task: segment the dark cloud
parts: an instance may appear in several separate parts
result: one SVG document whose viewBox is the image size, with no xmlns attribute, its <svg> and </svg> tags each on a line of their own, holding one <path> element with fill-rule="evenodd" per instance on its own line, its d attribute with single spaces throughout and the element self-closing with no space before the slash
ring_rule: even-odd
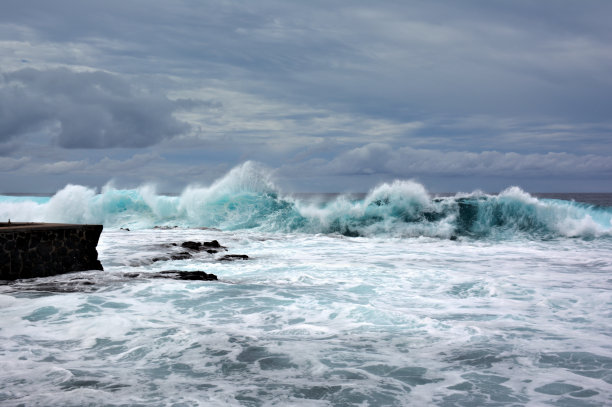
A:
<svg viewBox="0 0 612 407">
<path fill-rule="evenodd" d="M 219 109 L 223 107 L 222 103 L 218 101 L 202 100 L 198 100 L 187 98 L 181 98 L 173 100 L 176 107 L 180 109 L 187 110 L 192 110 L 204 107 L 206 108 Z"/>
<path fill-rule="evenodd" d="M 227 80 L 240 89 L 289 102 L 331 107 L 346 112 L 411 121 L 433 116 L 464 116 L 473 114 L 570 117 L 574 120 L 591 121 L 609 118 L 606 106 L 612 103 L 612 85 L 609 80 L 612 32 L 605 16 L 612 14 L 612 3 L 605 1 L 574 2 L 568 1 L 488 1 L 392 2 L 376 3 L 357 1 L 287 3 L 273 0 L 264 0 L 245 6 L 242 2 L 192 1 L 111 1 L 96 3 L 64 0 L 51 2 L 39 0 L 30 2 L 11 2 L 4 6 L 0 21 L 24 25 L 32 31 L 22 39 L 38 42 L 54 41 L 79 50 L 89 58 L 88 62 L 104 69 L 134 74 L 159 73 L 197 80 L 208 79 Z M 62 56 L 57 62 L 79 63 L 72 54 Z"/>
<path fill-rule="evenodd" d="M 497 176 L 505 177 L 510 176 L 582 176 L 595 173 L 600 177 L 609 177 L 612 173 L 612 160 L 608 157 L 594 154 L 582 155 L 567 153 L 523 154 L 512 152 L 485 151 L 478 153 L 463 151 L 444 151 L 411 148 L 406 146 L 398 148 L 382 143 L 372 143 L 343 152 L 329 160 L 316 159 L 286 166 L 278 171 L 295 175 L 302 173 L 315 174 L 319 176 L 324 174 L 356 176 L 376 174 L 399 178 L 408 178 L 421 175 L 468 176 L 476 177 Z"/>
<path fill-rule="evenodd" d="M 60 147 L 70 148 L 145 147 L 188 130 L 188 126 L 173 117 L 173 111 L 178 107 L 164 96 L 136 88 L 119 76 L 100 71 L 90 72 L 77 72 L 64 68 L 45 71 L 28 68 L 4 74 L 4 83 L 0 90 L 0 134 L 5 140 L 17 137 L 33 131 L 46 129 L 50 133 L 54 133 L 55 140 Z"/>
<path fill-rule="evenodd" d="M 51 119 L 51 106 L 45 103 L 41 103 L 36 100 L 36 95 L 31 94 L 22 86 L 16 86 L 16 84 L 7 83 L 6 78 L 0 75 L 0 140 L 5 142 L 15 137 L 38 129 L 47 121 Z"/>
<path fill-rule="evenodd" d="M 0 83 L 0 156 L 26 155 L 57 174 L 109 173 L 108 177 L 122 177 L 127 156 L 154 158 L 139 165 L 149 174 L 178 173 L 187 167 L 192 175 L 212 164 L 229 167 L 249 158 L 285 169 L 296 178 L 328 179 L 327 190 L 351 185 L 355 191 L 382 177 L 410 177 L 416 174 L 437 174 L 439 181 L 461 174 L 471 177 L 541 177 L 561 180 L 577 174 L 590 182 L 610 174 L 612 122 L 609 109 L 612 104 L 612 2 L 605 0 L 582 2 L 567 0 L 486 0 L 419 2 L 353 0 L 293 2 L 265 0 L 254 2 L 199 0 L 149 0 L 89 2 L 74 0 L 3 0 L 0 5 Z M 51 139 L 60 147 L 92 149 L 88 151 L 53 147 L 47 156 L 39 151 Z M 566 185 L 563 189 L 586 185 L 578 182 Z M 4 161 L 8 170 L 17 163 Z M 304 188 L 316 191 L 316 182 Z M 122 146 L 121 151 L 103 149 Z"/>
<path fill-rule="evenodd" d="M 25 165 L 30 162 L 30 157 L 22 157 L 18 159 L 7 157 L 0 157 L 0 172 L 8 172 L 18 170 L 22 168 Z"/>
</svg>

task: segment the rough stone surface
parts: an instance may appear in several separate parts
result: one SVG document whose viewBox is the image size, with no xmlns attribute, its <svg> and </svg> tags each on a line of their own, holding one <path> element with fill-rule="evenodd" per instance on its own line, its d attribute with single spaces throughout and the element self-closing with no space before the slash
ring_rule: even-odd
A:
<svg viewBox="0 0 612 407">
<path fill-rule="evenodd" d="M 225 247 L 219 244 L 220 243 L 216 240 L 213 240 L 209 242 L 204 242 L 203 241 L 202 246 L 209 248 L 221 249 L 225 249 Z"/>
<path fill-rule="evenodd" d="M 247 255 L 233 254 L 229 254 L 227 255 L 222 256 L 224 257 L 219 258 L 219 261 L 226 261 L 243 260 L 247 260 L 249 257 Z"/>
<path fill-rule="evenodd" d="M 246 260 L 250 259 L 247 255 L 235 254 L 230 254 L 215 258 L 215 256 L 205 256 L 204 258 L 198 254 L 204 252 L 214 255 L 220 252 L 229 250 L 224 246 L 222 246 L 216 239 L 209 242 L 204 242 L 186 241 L 179 244 L 177 243 L 168 243 L 161 246 L 166 247 L 172 250 L 169 254 L 152 258 L 151 261 L 153 263 L 161 261 L 195 259 L 209 261 L 223 261 Z M 189 251 L 176 251 L 179 247 L 182 249 L 186 249 Z"/>
<path fill-rule="evenodd" d="M 181 247 L 197 251 L 199 251 L 202 245 L 200 244 L 202 243 L 191 241 L 186 241 L 181 244 Z"/>
<path fill-rule="evenodd" d="M 214 274 L 201 271 L 186 271 L 170 270 L 168 271 L 163 271 L 158 275 L 153 277 L 172 278 L 182 280 L 188 280 L 211 281 L 218 280 L 217 276 Z"/>
<path fill-rule="evenodd" d="M 217 240 L 212 240 L 214 241 L 199 243 L 201 242 L 188 241 L 181 243 L 181 247 L 196 251 L 200 251 L 205 250 L 209 253 L 214 253 L 221 250 L 227 250 L 225 246 L 220 245 Z"/>
<path fill-rule="evenodd" d="M 23 278 L 44 277 L 76 271 L 93 270 L 103 270 L 96 248 L 102 229 L 102 225 L 82 225 L 19 223 L 0 223 L 0 280 L 13 280 Z"/>
</svg>

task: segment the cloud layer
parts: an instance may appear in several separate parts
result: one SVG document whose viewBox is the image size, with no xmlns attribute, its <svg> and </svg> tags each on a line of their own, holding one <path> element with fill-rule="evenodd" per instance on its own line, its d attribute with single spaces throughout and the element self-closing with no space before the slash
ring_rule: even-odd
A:
<svg viewBox="0 0 612 407">
<path fill-rule="evenodd" d="M 472 153 L 464 151 L 439 151 L 407 147 L 395 148 L 387 144 L 373 143 L 344 152 L 330 160 L 317 159 L 288 166 L 284 169 L 298 174 L 310 167 L 313 174 L 354 175 L 387 174 L 394 177 L 426 175 L 467 176 L 482 176 L 523 177 L 528 175 L 537 176 L 577 176 L 596 173 L 601 177 L 612 177 L 612 160 L 605 156 L 593 155 L 578 155 L 567 153 L 527 154 L 523 155 L 512 152 L 506 153 L 495 151 L 486 151 L 478 153 Z"/>
<path fill-rule="evenodd" d="M 76 72 L 63 68 L 43 71 L 28 68 L 3 74 L 3 84 L 0 88 L 0 140 L 7 140 L 37 131 L 47 131 L 53 134 L 54 141 L 61 147 L 72 148 L 146 147 L 168 138 L 187 131 L 190 127 L 174 118 L 173 112 L 178 107 L 164 96 L 137 89 L 120 77 L 102 71 L 86 72 Z"/>
<path fill-rule="evenodd" d="M 392 177 L 431 176 L 431 189 L 444 188 L 459 177 L 475 188 L 486 179 L 490 188 L 504 188 L 513 177 L 528 189 L 531 181 L 545 176 L 567 190 L 589 185 L 598 190 L 612 189 L 608 162 L 612 161 L 612 31 L 609 24 L 612 2 L 600 0 L 579 3 L 565 0 L 515 1 L 368 2 L 359 0 L 292 2 L 263 0 L 248 4 L 236 1 L 151 0 L 90 2 L 71 0 L 6 1 L 0 5 L 0 179 L 4 190 L 79 182 L 101 184 L 110 178 L 132 182 L 155 180 L 178 188 L 193 179 L 209 180 L 220 172 L 251 158 L 278 169 L 298 189 L 342 189 L 349 184 L 366 190 L 373 182 Z"/>
</svg>

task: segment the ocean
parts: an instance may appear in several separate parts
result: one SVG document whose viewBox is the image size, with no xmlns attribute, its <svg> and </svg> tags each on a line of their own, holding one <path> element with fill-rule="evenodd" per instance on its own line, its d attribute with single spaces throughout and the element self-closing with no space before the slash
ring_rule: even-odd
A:
<svg viewBox="0 0 612 407">
<path fill-rule="evenodd" d="M 87 271 L 0 285 L 0 406 L 17 406 L 595 406 L 612 405 L 612 194 L 530 194 L 514 186 L 494 195 L 478 192 L 436 196 L 414 181 L 404 180 L 379 185 L 364 195 L 284 195 L 265 171 L 248 162 L 207 187 L 192 186 L 176 197 L 157 193 L 152 185 L 126 191 L 106 186 L 102 191 L 71 184 L 51 196 L 0 196 L 0 220 L 104 224 L 98 250 L 104 272 Z M 188 281 L 154 277 L 168 270 L 213 272 L 219 281 Z M 208 242 L 215 240 L 228 249 L 217 254 L 180 248 L 183 241 Z M 219 261 L 226 254 L 248 255 L 247 260 Z M 171 258 L 179 252 L 188 252 L 189 258 Z"/>
</svg>

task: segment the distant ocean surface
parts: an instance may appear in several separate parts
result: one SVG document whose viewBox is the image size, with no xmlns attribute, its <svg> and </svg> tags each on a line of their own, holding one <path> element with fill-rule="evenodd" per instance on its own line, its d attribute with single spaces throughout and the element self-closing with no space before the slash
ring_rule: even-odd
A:
<svg viewBox="0 0 612 407">
<path fill-rule="evenodd" d="M 127 191 L 106 187 L 101 192 L 71 184 L 51 196 L 0 196 L 0 220 L 105 224 L 97 250 L 105 272 L 88 271 L 0 285 L 0 406 L 83 406 L 410 406 L 612 406 L 612 194 L 529 194 L 514 186 L 500 193 L 429 194 L 424 186 L 408 180 L 379 185 L 365 195 L 285 195 L 264 170 L 248 162 L 207 187 L 190 187 L 177 196 L 158 194 L 151 185 Z M 229 249 L 221 253 L 193 252 L 190 259 L 171 260 L 183 241 L 217 241 Z M 167 270 L 203 271 L 217 275 L 220 281 L 190 281 L 150 278 Z M 249 260 L 219 261 L 221 254 L 246 254 Z"/>
</svg>

